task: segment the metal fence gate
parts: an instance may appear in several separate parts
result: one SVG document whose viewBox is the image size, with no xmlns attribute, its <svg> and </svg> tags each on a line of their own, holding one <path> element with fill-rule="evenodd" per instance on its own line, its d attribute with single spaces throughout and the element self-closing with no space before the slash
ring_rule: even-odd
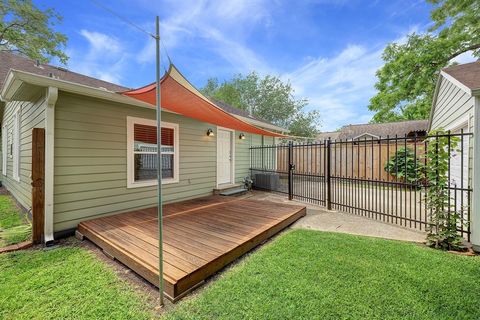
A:
<svg viewBox="0 0 480 320">
<path fill-rule="evenodd" d="M 310 203 L 324 206 L 328 209 L 338 210 L 408 227 L 423 230 L 429 225 L 428 210 L 425 201 L 425 195 L 430 183 L 419 173 L 426 164 L 425 152 L 431 139 L 447 139 L 448 165 L 448 182 L 445 188 L 450 200 L 449 207 L 463 217 L 464 221 L 470 221 L 471 173 L 471 133 L 459 132 L 425 138 L 411 136 L 353 140 L 328 140 L 312 143 L 292 143 L 268 146 L 250 147 L 250 169 L 255 188 L 283 193 L 291 199 L 297 199 Z M 469 240 L 470 226 L 460 223 L 457 230 Z M 457 148 L 453 147 L 453 141 L 457 141 Z"/>
</svg>

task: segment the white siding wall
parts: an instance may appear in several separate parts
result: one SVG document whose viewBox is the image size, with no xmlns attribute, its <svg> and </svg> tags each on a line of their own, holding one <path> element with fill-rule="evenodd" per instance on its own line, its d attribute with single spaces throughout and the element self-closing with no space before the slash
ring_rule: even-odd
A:
<svg viewBox="0 0 480 320">
<path fill-rule="evenodd" d="M 468 121 L 468 131 L 473 133 L 474 129 L 474 97 L 464 91 L 447 79 L 442 77 L 432 118 L 431 129 L 437 129 L 441 128 L 446 129 L 462 124 L 465 120 Z M 469 142 L 468 151 L 469 159 L 468 163 L 469 175 L 469 184 L 472 185 L 473 149 L 473 137 Z"/>
</svg>

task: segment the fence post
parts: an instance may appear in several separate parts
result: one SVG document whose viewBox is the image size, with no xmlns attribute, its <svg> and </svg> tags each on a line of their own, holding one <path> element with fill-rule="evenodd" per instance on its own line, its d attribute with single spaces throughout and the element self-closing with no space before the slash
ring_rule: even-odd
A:
<svg viewBox="0 0 480 320">
<path fill-rule="evenodd" d="M 326 202 L 327 210 L 332 210 L 331 197 L 331 140 L 329 139 L 327 140 L 326 141 L 326 172 L 325 170 L 326 176 Z"/>
<path fill-rule="evenodd" d="M 288 194 L 289 200 L 292 200 L 293 198 L 293 172 L 294 166 L 292 162 L 293 160 L 293 145 L 292 141 L 289 141 L 288 146 Z"/>
<path fill-rule="evenodd" d="M 33 243 L 38 244 L 43 241 L 44 229 L 44 215 L 45 193 L 44 187 L 45 171 L 45 129 L 41 128 L 34 128 L 32 131 L 32 206 L 32 239 Z"/>
</svg>

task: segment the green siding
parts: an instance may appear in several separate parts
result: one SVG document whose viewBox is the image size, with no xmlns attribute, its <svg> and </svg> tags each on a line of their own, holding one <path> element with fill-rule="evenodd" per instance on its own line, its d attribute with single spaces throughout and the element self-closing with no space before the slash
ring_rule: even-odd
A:
<svg viewBox="0 0 480 320">
<path fill-rule="evenodd" d="M 148 207 L 156 205 L 156 187 L 127 188 L 126 116 L 155 119 L 155 110 L 124 105 L 62 93 L 61 93 L 56 105 L 55 118 L 55 176 L 54 199 L 54 229 L 57 231 L 75 227 L 82 220 L 114 213 Z M 179 150 L 180 156 L 179 183 L 163 185 L 163 195 L 166 202 L 173 202 L 211 194 L 216 184 L 216 137 L 207 137 L 205 133 L 211 125 L 178 115 L 163 112 L 161 120 L 179 124 Z"/>
<path fill-rule="evenodd" d="M 254 134 L 245 134 L 245 139 L 243 140 L 238 139 L 240 132 L 236 132 L 236 136 L 237 140 L 236 144 L 235 175 L 235 183 L 241 183 L 245 177 L 251 175 L 249 168 L 250 168 L 250 155 L 249 146 L 261 146 L 262 144 L 268 146 L 274 145 L 276 142 L 275 137 L 263 136 Z M 267 149 L 263 151 L 263 159 L 266 166 L 270 169 L 275 167 L 276 158 L 274 153 L 275 149 Z"/>
<path fill-rule="evenodd" d="M 105 215 L 149 207 L 156 205 L 156 187 L 127 188 L 127 134 L 126 130 L 127 116 L 155 119 L 155 110 L 130 106 L 78 96 L 61 92 L 55 108 L 54 211 L 54 230 L 58 231 L 73 228 L 81 221 Z M 163 194 L 165 202 L 174 202 L 209 195 L 216 186 L 216 137 L 205 136 L 208 128 L 216 129 L 214 125 L 203 123 L 193 119 L 169 113 L 162 113 L 162 120 L 179 124 L 179 143 L 180 163 L 179 174 L 180 182 L 163 185 Z M 236 132 L 234 137 L 235 141 L 235 182 L 241 182 L 249 173 L 249 146 L 262 144 L 262 136 L 246 133 L 246 139 L 242 140 L 238 139 L 240 132 Z M 266 137 L 265 141 L 273 142 L 273 138 Z"/>
<path fill-rule="evenodd" d="M 235 159 L 235 183 L 241 183 L 246 176 L 250 176 L 250 153 L 249 148 L 251 145 L 253 135 L 254 136 L 258 136 L 253 134 L 245 133 L 245 139 L 242 140 L 238 138 L 241 132 L 236 132 Z"/>
<path fill-rule="evenodd" d="M 20 182 L 13 179 L 13 159 L 9 154 L 7 157 L 7 175 L 5 176 L 0 172 L 0 176 L 3 184 L 6 188 L 17 200 L 24 208 L 31 209 L 31 178 L 32 128 L 44 128 L 45 110 L 45 100 L 43 95 L 39 95 L 35 102 L 14 101 L 6 103 L 4 108 L 2 122 L 7 124 L 8 140 L 8 146 L 10 146 L 12 139 L 10 132 L 13 128 L 13 114 L 17 108 L 21 108 L 20 153 Z M 1 148 L 0 149 L 0 162 L 2 161 Z"/>
</svg>

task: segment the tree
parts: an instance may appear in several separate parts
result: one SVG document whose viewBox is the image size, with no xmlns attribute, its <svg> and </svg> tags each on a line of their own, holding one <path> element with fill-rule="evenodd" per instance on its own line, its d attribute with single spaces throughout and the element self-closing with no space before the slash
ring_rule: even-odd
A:
<svg viewBox="0 0 480 320">
<path fill-rule="evenodd" d="M 15 51 L 25 55 L 32 59 L 40 61 L 44 63 L 49 62 L 51 58 L 58 57 L 62 63 L 66 63 L 68 58 L 62 50 L 65 47 L 67 39 L 64 34 L 54 31 L 53 27 L 63 19 L 56 13 L 54 9 L 45 9 L 43 11 L 34 5 L 31 0 L 0 0 L 0 51 Z"/>
<path fill-rule="evenodd" d="M 374 87 L 379 91 L 370 101 L 369 109 L 376 112 L 373 118 L 373 122 L 386 122 L 400 120 L 425 119 L 429 116 L 432 100 L 439 71 L 443 68 L 452 64 L 451 60 L 463 53 L 470 52 L 476 57 L 480 58 L 480 0 L 427 0 L 435 6 L 431 13 L 431 18 L 434 24 L 427 33 L 421 34 L 413 33 L 408 35 L 405 43 L 391 43 L 385 48 L 382 57 L 385 62 L 384 66 L 377 71 L 377 81 Z"/>
<path fill-rule="evenodd" d="M 233 77 L 230 81 L 226 81 L 221 84 L 214 78 L 208 80 L 206 85 L 200 90 L 206 95 L 225 102 L 238 108 L 249 112 L 258 117 L 281 127 L 289 129 L 291 135 L 306 137 L 312 137 L 318 132 L 319 114 L 317 111 L 304 112 L 304 108 L 309 102 L 305 99 L 298 99 L 294 98 L 294 90 L 289 82 L 283 82 L 280 78 L 268 75 L 262 78 L 256 72 L 252 72 L 245 76 L 238 74 Z"/>
</svg>

